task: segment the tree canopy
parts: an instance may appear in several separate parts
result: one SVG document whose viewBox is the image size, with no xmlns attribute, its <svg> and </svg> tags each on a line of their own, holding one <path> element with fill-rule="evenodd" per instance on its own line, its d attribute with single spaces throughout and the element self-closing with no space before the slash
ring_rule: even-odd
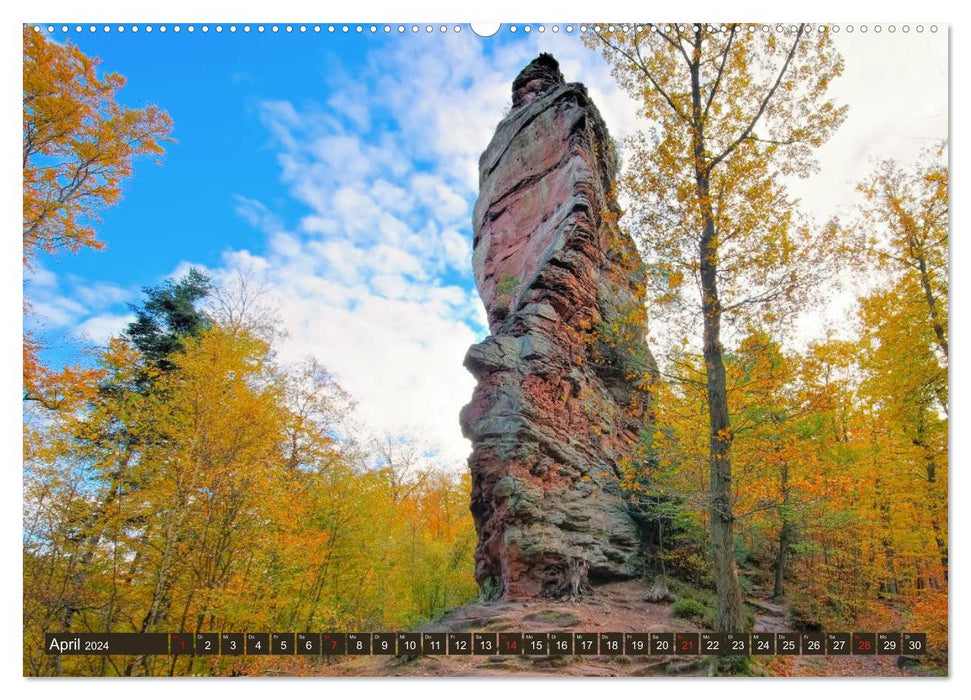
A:
<svg viewBox="0 0 971 700">
<path fill-rule="evenodd" d="M 631 163 L 623 183 L 634 205 L 628 225 L 648 253 L 660 299 L 691 310 L 688 318 L 700 319 L 708 414 L 710 485 L 711 553 L 719 602 L 718 629 L 725 632 L 742 629 L 742 606 L 734 550 L 731 454 L 733 439 L 722 337 L 723 321 L 766 324 L 791 316 L 791 309 L 805 302 L 815 280 L 825 273 L 831 239 L 803 222 L 781 176 L 809 174 L 813 166 L 812 149 L 822 144 L 843 121 L 846 111 L 827 98 L 828 86 L 843 68 L 826 30 L 813 33 L 803 24 L 780 33 L 758 31 L 753 24 L 594 27 L 587 44 L 602 51 L 620 85 L 639 102 L 650 127 L 630 141 Z M 684 280 L 694 281 L 695 296 L 685 305 Z"/>
<path fill-rule="evenodd" d="M 151 105 L 135 110 L 118 102 L 118 93 L 126 82 L 120 74 L 99 72 L 99 60 L 87 56 L 71 43 L 60 44 L 49 40 L 26 24 L 23 29 L 24 53 L 23 76 L 23 232 L 24 260 L 28 265 L 40 249 L 49 253 L 65 250 L 77 251 L 82 247 L 103 248 L 94 227 L 99 211 L 120 201 L 124 181 L 132 175 L 134 159 L 143 155 L 161 156 L 173 122 L 163 110 Z"/>
</svg>

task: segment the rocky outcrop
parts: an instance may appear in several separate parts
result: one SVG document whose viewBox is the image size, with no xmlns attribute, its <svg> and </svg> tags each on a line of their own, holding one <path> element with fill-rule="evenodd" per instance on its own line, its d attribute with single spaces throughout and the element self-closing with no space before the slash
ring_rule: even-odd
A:
<svg viewBox="0 0 971 700">
<path fill-rule="evenodd" d="M 472 441 L 472 510 L 478 533 L 475 575 L 486 597 L 524 598 L 579 593 L 587 583 L 632 577 L 641 567 L 638 529 L 628 512 L 620 483 L 650 414 L 650 386 L 658 371 L 646 343 L 642 264 L 631 239 L 616 226 L 620 212 L 613 192 L 618 159 L 602 118 L 581 83 L 565 83 L 554 57 L 544 54 L 529 64 L 514 81 L 512 107 L 479 160 L 480 192 L 474 211 L 474 274 L 487 313 L 491 335 L 469 349 L 464 363 L 478 381 L 471 402 L 460 415 L 464 434 Z"/>
</svg>

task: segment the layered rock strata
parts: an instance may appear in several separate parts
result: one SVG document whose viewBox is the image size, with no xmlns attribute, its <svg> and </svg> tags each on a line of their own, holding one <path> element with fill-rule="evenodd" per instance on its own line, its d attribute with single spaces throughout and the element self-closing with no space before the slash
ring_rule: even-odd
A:
<svg viewBox="0 0 971 700">
<path fill-rule="evenodd" d="M 480 192 L 474 211 L 473 273 L 488 316 L 490 336 L 469 349 L 464 364 L 478 381 L 472 399 L 460 416 L 463 432 L 472 442 L 472 510 L 478 533 L 475 576 L 487 598 L 526 598 L 580 593 L 587 584 L 635 576 L 641 568 L 639 531 L 628 511 L 621 485 L 650 416 L 650 387 L 658 371 L 646 343 L 642 264 L 632 240 L 616 226 L 620 211 L 613 193 L 618 159 L 603 120 L 582 84 L 565 82 L 554 57 L 542 53 L 513 82 L 512 110 L 501 122 L 479 162 Z"/>
</svg>

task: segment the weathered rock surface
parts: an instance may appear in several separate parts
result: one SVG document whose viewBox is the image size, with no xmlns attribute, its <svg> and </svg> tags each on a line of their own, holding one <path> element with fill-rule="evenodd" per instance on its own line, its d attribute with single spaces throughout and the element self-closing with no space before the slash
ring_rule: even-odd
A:
<svg viewBox="0 0 971 700">
<path fill-rule="evenodd" d="M 523 598 L 578 593 L 586 584 L 635 576 L 641 568 L 639 532 L 626 507 L 620 484 L 624 465 L 650 416 L 650 385 L 658 372 L 645 340 L 642 264 L 631 239 L 616 226 L 620 212 L 613 192 L 618 160 L 603 120 L 581 83 L 565 83 L 555 60 L 545 53 L 528 65 L 513 82 L 513 106 L 480 159 L 480 193 L 474 211 L 474 274 L 487 311 L 491 336 L 469 349 L 464 363 L 478 381 L 471 403 L 461 411 L 462 432 L 474 443 L 470 463 L 473 480 L 472 511 L 478 529 L 475 576 L 487 597 Z"/>
</svg>

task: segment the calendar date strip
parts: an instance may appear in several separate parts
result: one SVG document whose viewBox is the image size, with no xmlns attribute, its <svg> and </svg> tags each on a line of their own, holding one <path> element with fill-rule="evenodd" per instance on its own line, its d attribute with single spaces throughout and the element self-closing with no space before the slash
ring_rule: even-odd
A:
<svg viewBox="0 0 971 700">
<path fill-rule="evenodd" d="M 246 656 L 269 655 L 337 656 L 410 656 L 429 655 L 478 656 L 511 655 L 547 656 L 726 655 L 923 655 L 926 651 L 926 634 L 905 632 L 845 632 L 817 633 L 609 632 L 447 632 L 299 633 L 293 632 L 181 633 L 45 633 L 45 652 L 52 655 L 139 655 Z"/>
</svg>

